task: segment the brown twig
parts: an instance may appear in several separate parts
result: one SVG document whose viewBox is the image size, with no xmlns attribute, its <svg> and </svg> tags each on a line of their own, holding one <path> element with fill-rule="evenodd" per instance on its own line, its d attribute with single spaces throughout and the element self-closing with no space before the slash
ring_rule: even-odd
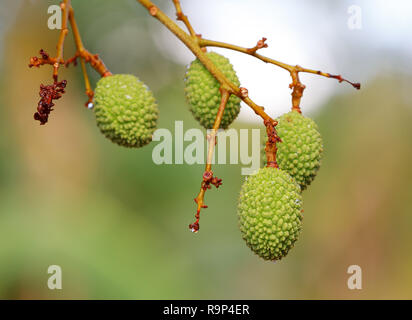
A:
<svg viewBox="0 0 412 320">
<path fill-rule="evenodd" d="M 205 39 L 199 39 L 199 45 L 202 47 L 218 47 L 240 52 L 246 54 L 253 56 L 261 61 L 275 65 L 288 71 L 291 73 L 294 72 L 301 72 L 314 74 L 329 78 L 337 79 L 340 82 L 346 82 L 352 85 L 355 89 L 360 89 L 360 83 L 354 83 L 344 78 L 340 75 L 335 75 L 317 70 L 290 65 L 276 60 L 259 54 L 255 51 L 251 49 L 246 48 L 222 42 Z"/>
<path fill-rule="evenodd" d="M 48 64 L 53 66 L 53 77 L 55 84 L 58 80 L 58 70 L 60 65 L 64 63 L 63 57 L 64 45 L 65 39 L 68 33 L 67 23 L 68 19 L 70 4 L 70 0 L 64 0 L 60 3 L 60 7 L 62 12 L 62 24 L 56 49 L 57 49 L 55 57 L 50 57 L 50 55 L 46 53 L 42 48 L 40 51 L 40 57 L 31 57 L 29 66 L 30 68 L 34 66 L 39 67 L 42 65 Z"/>
<path fill-rule="evenodd" d="M 292 78 L 292 82 L 289 86 L 290 89 L 294 89 L 292 91 L 292 110 L 296 111 L 300 113 L 301 113 L 300 103 L 303 95 L 303 92 L 306 87 L 300 81 L 299 77 L 299 73 L 301 69 L 301 67 L 297 65 L 294 70 L 290 72 L 290 74 Z"/>
<path fill-rule="evenodd" d="M 300 104 L 305 86 L 299 81 L 299 72 L 314 74 L 329 78 L 335 79 L 340 82 L 346 82 L 350 84 L 355 88 L 359 90 L 361 86 L 360 83 L 354 83 L 344 78 L 340 75 L 335 75 L 318 70 L 314 70 L 302 67 L 298 65 L 293 66 L 264 56 L 257 53 L 257 50 L 268 46 L 265 44 L 266 38 L 262 38 L 255 47 L 249 48 L 245 48 L 238 46 L 221 42 L 204 39 L 199 39 L 199 45 L 202 47 L 219 47 L 244 53 L 252 56 L 264 62 L 272 64 L 282 68 L 288 71 L 292 78 L 292 82 L 289 86 L 292 91 L 292 110 L 294 110 L 301 113 Z"/>
<path fill-rule="evenodd" d="M 276 159 L 277 151 L 277 144 L 278 142 L 282 142 L 281 138 L 278 135 L 276 129 L 278 122 L 276 121 L 265 120 L 264 123 L 266 127 L 266 131 L 268 139 L 267 140 L 265 149 L 267 161 L 267 167 L 271 167 L 278 168 L 278 164 Z"/>
<path fill-rule="evenodd" d="M 82 58 L 85 62 L 90 64 L 92 68 L 93 68 L 103 77 L 111 75 L 111 72 L 107 68 L 104 63 L 97 54 L 92 54 L 87 50 L 85 48 L 83 44 L 77 24 L 74 15 L 74 11 L 72 7 L 70 7 L 69 12 L 69 20 L 71 25 L 74 38 L 77 50 L 75 57 L 76 56 Z"/>
<path fill-rule="evenodd" d="M 177 20 L 179 20 L 183 22 L 188 30 L 191 36 L 195 38 L 197 37 L 197 35 L 189 21 L 188 17 L 184 14 L 183 14 L 180 2 L 180 0 L 173 0 L 173 1 L 176 11 Z"/>
<path fill-rule="evenodd" d="M 247 49 L 246 50 L 248 54 L 252 55 L 256 53 L 259 49 L 266 48 L 268 47 L 268 43 L 267 45 L 266 42 L 267 38 L 264 37 L 260 40 L 259 40 L 255 46 L 251 48 Z"/>
<path fill-rule="evenodd" d="M 213 156 L 214 151 L 216 143 L 216 137 L 223 115 L 226 105 L 230 96 L 230 92 L 222 87 L 221 89 L 221 101 L 213 127 L 210 133 L 207 138 L 208 142 L 208 152 L 206 165 L 205 170 L 203 174 L 200 191 L 198 195 L 195 199 L 197 206 L 197 211 L 195 216 L 196 220 L 194 223 L 189 225 L 189 228 L 195 233 L 199 231 L 200 212 L 202 208 L 207 208 L 204 202 L 204 197 L 206 190 L 210 189 L 212 184 L 217 188 L 222 184 L 222 180 L 214 176 L 211 167 Z"/>
</svg>

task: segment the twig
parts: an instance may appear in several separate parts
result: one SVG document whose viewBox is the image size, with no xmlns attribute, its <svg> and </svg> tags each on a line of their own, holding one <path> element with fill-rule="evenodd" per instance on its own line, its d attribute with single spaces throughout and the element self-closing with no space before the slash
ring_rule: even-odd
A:
<svg viewBox="0 0 412 320">
<path fill-rule="evenodd" d="M 70 0 L 64 0 L 60 5 L 62 12 L 62 27 L 59 38 L 57 46 L 57 52 L 55 60 L 55 62 L 53 65 L 54 70 L 53 71 L 53 77 L 55 81 L 56 82 L 57 82 L 58 76 L 58 69 L 60 65 L 60 64 L 64 64 L 63 55 L 63 51 L 64 43 L 66 36 L 68 33 L 67 22 L 69 13 L 68 13 L 70 6 Z"/>
<path fill-rule="evenodd" d="M 82 59 L 80 61 L 83 75 L 85 84 L 85 91 L 88 98 L 87 102 L 84 104 L 89 108 L 93 107 L 93 103 L 94 91 L 92 90 L 89 78 L 86 67 L 86 64 L 84 58 L 80 58 Z"/>
<path fill-rule="evenodd" d="M 88 63 L 103 77 L 111 75 L 111 73 L 97 54 L 94 55 L 84 48 L 81 38 L 79 30 L 74 16 L 74 11 L 72 7 L 70 7 L 69 14 L 69 20 L 71 25 L 74 38 L 77 50 L 75 57 L 80 57 L 84 59 L 84 61 Z"/>
<path fill-rule="evenodd" d="M 335 75 L 318 70 L 314 70 L 297 66 L 290 65 L 265 56 L 259 54 L 255 51 L 251 49 L 245 48 L 239 46 L 217 41 L 210 40 L 201 38 L 199 41 L 199 45 L 202 47 L 216 47 L 225 48 L 231 50 L 236 51 L 250 55 L 264 62 L 268 63 L 273 64 L 286 70 L 290 72 L 301 72 L 314 74 L 329 78 L 337 79 L 340 82 L 346 82 L 352 85 L 355 89 L 360 89 L 360 83 L 354 83 L 344 78 L 340 75 Z"/>
<path fill-rule="evenodd" d="M 40 51 L 40 57 L 31 57 L 30 60 L 29 67 L 39 67 L 43 65 L 48 64 L 53 66 L 53 77 L 54 83 L 58 83 L 58 70 L 60 65 L 65 63 L 63 58 L 63 54 L 64 46 L 65 39 L 68 33 L 67 23 L 69 14 L 70 0 L 64 0 L 60 3 L 60 7 L 62 11 L 62 26 L 56 48 L 57 49 L 55 57 L 52 57 L 42 49 Z"/>
<path fill-rule="evenodd" d="M 212 129 L 210 133 L 207 138 L 208 142 L 208 151 L 207 160 L 204 173 L 203 174 L 203 179 L 201 183 L 201 187 L 198 196 L 194 199 L 197 204 L 197 211 L 195 216 L 196 220 L 194 223 L 189 225 L 189 228 L 195 233 L 199 231 L 200 212 L 202 208 L 207 208 L 204 202 L 204 197 L 206 190 L 211 188 L 211 183 L 217 188 L 222 184 L 222 180 L 214 176 L 211 167 L 213 156 L 214 151 L 216 143 L 216 137 L 223 115 L 226 105 L 230 96 L 230 92 L 223 88 L 220 89 L 221 95 L 221 100 L 214 124 Z"/>
<path fill-rule="evenodd" d="M 180 0 L 173 0 L 173 1 L 176 11 L 177 20 L 179 20 L 183 22 L 188 30 L 191 36 L 195 38 L 196 37 L 197 37 L 195 32 L 189 21 L 188 17 L 187 16 L 183 14 L 180 2 Z"/>
<path fill-rule="evenodd" d="M 276 159 L 277 151 L 277 144 L 278 142 L 282 142 L 281 138 L 277 135 L 276 127 L 278 123 L 279 122 L 275 121 L 272 122 L 268 120 L 265 120 L 264 123 L 266 127 L 266 131 L 268 139 L 267 140 L 265 149 L 267 161 L 267 167 L 271 167 L 278 168 L 278 164 Z"/>
</svg>

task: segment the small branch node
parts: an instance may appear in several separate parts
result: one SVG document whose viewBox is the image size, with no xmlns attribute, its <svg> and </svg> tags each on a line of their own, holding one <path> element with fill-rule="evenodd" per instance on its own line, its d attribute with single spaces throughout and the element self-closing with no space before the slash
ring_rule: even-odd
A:
<svg viewBox="0 0 412 320">
<path fill-rule="evenodd" d="M 260 40 L 259 40 L 255 46 L 251 48 L 246 49 L 247 53 L 253 55 L 260 49 L 269 47 L 268 46 L 268 44 L 266 42 L 267 38 L 264 37 Z"/>
<path fill-rule="evenodd" d="M 248 96 L 248 89 L 247 89 L 243 87 L 238 88 L 240 89 L 240 93 L 242 97 L 243 98 L 247 98 Z"/>
<path fill-rule="evenodd" d="M 158 12 L 158 8 L 154 5 L 152 5 L 149 10 L 149 12 L 152 16 L 156 16 Z"/>
</svg>

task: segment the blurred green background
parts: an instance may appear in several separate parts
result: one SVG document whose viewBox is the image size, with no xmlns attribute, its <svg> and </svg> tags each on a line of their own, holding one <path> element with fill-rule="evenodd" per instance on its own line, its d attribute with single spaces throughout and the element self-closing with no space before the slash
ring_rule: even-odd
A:
<svg viewBox="0 0 412 320">
<path fill-rule="evenodd" d="M 1 4 L 0 147 L 0 299 L 203 299 L 351 299 L 412 298 L 412 217 L 411 213 L 412 185 L 412 116 L 410 52 L 401 43 L 370 51 L 360 46 L 370 31 L 365 23 L 365 34 L 358 33 L 352 43 L 345 26 L 340 29 L 333 24 L 328 27 L 347 40 L 347 49 L 331 48 L 349 58 L 335 61 L 333 70 L 326 64 L 308 66 L 346 75 L 363 84 L 362 91 L 357 91 L 331 80 L 304 76 L 310 97 L 310 87 L 333 86 L 335 91 L 309 113 L 317 122 L 324 138 L 325 152 L 322 168 L 313 184 L 304 194 L 304 224 L 302 236 L 286 259 L 276 263 L 263 262 L 246 247 L 238 230 L 236 212 L 238 192 L 243 179 L 240 165 L 216 165 L 213 170 L 224 182 L 223 187 L 206 193 L 206 202 L 210 207 L 202 213 L 200 233 L 192 234 L 186 226 L 193 221 L 195 210 L 193 199 L 197 194 L 203 169 L 203 165 L 154 165 L 151 154 L 154 143 L 140 150 L 128 150 L 112 144 L 101 135 L 95 124 L 93 112 L 84 108 L 85 97 L 80 67 L 62 69 L 60 79 L 68 80 L 67 93 L 57 102 L 48 124 L 41 126 L 31 118 L 37 106 L 39 84 L 51 82 L 51 67 L 28 69 L 28 61 L 42 48 L 54 55 L 59 31 L 47 29 L 47 6 L 58 1 L 9 1 Z M 134 73 L 154 91 L 160 110 L 159 128 L 174 129 L 174 120 L 183 120 L 185 129 L 200 128 L 188 111 L 183 94 L 183 79 L 185 65 L 169 58 L 164 50 L 174 50 L 163 42 L 159 25 L 134 1 L 72 0 L 85 45 L 92 52 L 99 53 L 112 73 Z M 51 291 L 47 286 L 47 267 L 56 264 L 63 269 L 63 289 Z M 349 290 L 347 268 L 354 264 L 362 267 L 363 290 Z M 307 16 L 319 9 L 347 16 L 345 5 L 312 0 L 314 6 Z M 244 116 L 234 123 L 235 128 L 263 128 Z M 65 46 L 66 58 L 76 52 L 70 33 Z M 195 9 L 199 16 L 208 4 L 196 0 L 187 14 Z M 286 73 L 284 86 L 273 89 L 288 95 L 288 78 Z M 163 1 L 161 7 L 173 16 L 171 2 Z M 231 24 L 218 11 L 213 18 Z M 292 10 L 296 2 L 282 3 L 283 7 Z M 94 84 L 99 77 L 89 69 Z M 275 5 L 270 1 L 259 1 L 261 5 Z M 241 1 L 245 4 L 256 10 L 251 1 Z M 240 78 L 243 85 L 255 80 Z M 206 24 L 198 31 L 207 34 Z M 272 68 L 273 75 L 284 72 Z M 236 5 L 234 1 L 227 1 L 227 6 Z M 248 46 L 250 41 L 238 44 Z"/>
</svg>

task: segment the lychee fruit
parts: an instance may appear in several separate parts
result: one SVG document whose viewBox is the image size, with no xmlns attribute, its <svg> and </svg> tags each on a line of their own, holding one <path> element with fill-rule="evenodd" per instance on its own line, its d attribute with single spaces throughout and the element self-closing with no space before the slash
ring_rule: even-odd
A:
<svg viewBox="0 0 412 320">
<path fill-rule="evenodd" d="M 302 191 L 308 187 L 314 179 L 320 167 L 323 153 L 323 141 L 317 125 L 312 119 L 305 117 L 300 113 L 296 111 L 292 111 L 284 114 L 277 119 L 278 123 L 276 127 L 277 132 L 282 141 L 278 143 L 277 160 L 279 168 L 289 173 L 296 181 L 300 186 Z M 264 166 L 266 162 L 266 157 L 264 149 L 264 145 L 262 145 L 262 152 L 261 154 L 263 161 Z"/>
<path fill-rule="evenodd" d="M 190 65 L 185 76 L 185 87 L 184 89 L 186 98 L 190 106 L 190 110 L 196 119 L 201 125 L 207 129 L 212 129 L 221 101 L 220 84 L 215 78 L 203 65 L 197 58 Z M 214 52 L 209 52 L 205 54 L 225 76 L 238 87 L 240 84 L 239 80 L 229 60 L 223 56 Z M 233 122 L 239 113 L 241 99 L 234 95 L 231 95 L 226 105 L 220 126 L 220 128 L 225 129 Z"/>
<path fill-rule="evenodd" d="M 301 231 L 302 219 L 301 207 L 302 203 L 300 188 L 293 178 L 286 172 L 277 168 L 270 167 L 260 168 L 256 174 L 248 177 L 241 187 L 238 209 L 239 224 L 243 239 L 252 251 L 265 260 L 279 260 L 287 255 L 289 251 L 297 240 Z"/>
<path fill-rule="evenodd" d="M 96 117 L 96 121 L 99 128 L 104 135 L 113 142 L 121 146 L 139 148 L 151 142 L 153 133 L 156 129 L 158 116 L 158 108 L 154 96 L 147 86 L 136 77 L 132 75 L 124 74 L 118 74 L 101 78 L 97 84 L 94 97 L 95 105 L 93 109 Z"/>
</svg>

